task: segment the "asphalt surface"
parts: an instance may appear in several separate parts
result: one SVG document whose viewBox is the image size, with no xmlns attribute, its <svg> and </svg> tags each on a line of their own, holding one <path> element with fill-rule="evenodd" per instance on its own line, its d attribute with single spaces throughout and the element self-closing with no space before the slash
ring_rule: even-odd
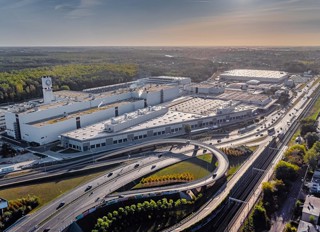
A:
<svg viewBox="0 0 320 232">
<path fill-rule="evenodd" d="M 172 154 L 168 157 L 165 153 L 160 159 L 159 156 L 148 157 L 128 166 L 116 169 L 112 171 L 112 175 L 107 174 L 94 180 L 87 184 L 75 189 L 69 193 L 61 197 L 49 205 L 45 206 L 37 212 L 31 215 L 23 220 L 9 231 L 29 231 L 25 229 L 33 228 L 36 224 L 38 227 L 33 231 L 41 231 L 49 227 L 51 231 L 61 231 L 71 223 L 82 212 L 100 203 L 101 199 L 110 200 L 115 198 L 106 196 L 128 183 L 158 169 L 171 165 L 189 157 L 181 154 Z M 182 191 L 211 183 L 223 176 L 227 170 L 229 165 L 228 160 L 222 152 L 210 145 L 197 142 L 179 139 L 160 140 L 158 143 L 187 143 L 191 145 L 201 145 L 203 148 L 213 152 L 219 163 L 215 177 L 210 176 L 200 182 L 192 182 L 191 184 L 172 186 L 163 190 L 161 188 L 157 188 L 156 192 L 173 191 Z M 130 195 L 145 193 L 154 193 L 153 189 L 148 191 L 143 190 L 130 193 Z M 88 185 L 92 186 L 91 190 L 85 191 Z M 65 205 L 57 209 L 62 201 Z M 121 151 L 116 151 L 116 153 L 121 153 Z M 152 168 L 155 164 L 156 168 Z M 154 140 L 152 143 L 156 143 Z"/>
</svg>

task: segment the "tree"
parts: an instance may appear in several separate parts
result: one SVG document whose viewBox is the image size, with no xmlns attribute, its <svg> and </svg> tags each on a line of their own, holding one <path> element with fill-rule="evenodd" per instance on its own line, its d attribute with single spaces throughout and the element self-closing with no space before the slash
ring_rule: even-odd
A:
<svg viewBox="0 0 320 232">
<path fill-rule="evenodd" d="M 310 223 L 315 224 L 316 222 L 315 223 L 315 218 L 312 214 L 309 218 Z"/>
<path fill-rule="evenodd" d="M 317 130 L 317 121 L 315 119 L 309 118 L 303 118 L 305 119 L 301 120 L 301 124 L 300 128 L 301 130 L 301 134 L 303 137 L 309 132 L 316 132 Z"/>
<path fill-rule="evenodd" d="M 312 170 L 315 170 L 317 168 L 317 164 L 319 157 L 319 153 L 313 148 L 311 148 L 311 150 L 310 148 L 304 157 L 304 162 L 309 165 Z"/>
<path fill-rule="evenodd" d="M 298 165 L 302 165 L 303 159 L 304 154 L 305 156 L 306 150 L 306 149 L 304 145 L 296 144 L 287 149 L 284 155 L 285 155 L 285 160 L 291 163 L 297 164 Z"/>
<path fill-rule="evenodd" d="M 313 146 L 316 141 L 319 141 L 319 137 L 317 133 L 315 132 L 309 132 L 305 135 L 305 139 L 307 143 L 307 147 L 310 148 Z"/>
<path fill-rule="evenodd" d="M 270 222 L 267 216 L 265 208 L 261 205 L 263 204 L 259 204 L 255 206 L 252 217 L 253 223 L 253 225 L 255 229 L 255 231 L 263 231 L 268 230 L 268 229 L 270 226 Z"/>
<path fill-rule="evenodd" d="M 297 165 L 289 163 L 285 161 L 280 161 L 276 166 L 276 171 L 275 169 L 277 179 L 281 180 L 286 183 L 288 181 L 294 181 L 296 178 L 298 174 L 299 168 Z"/>
</svg>

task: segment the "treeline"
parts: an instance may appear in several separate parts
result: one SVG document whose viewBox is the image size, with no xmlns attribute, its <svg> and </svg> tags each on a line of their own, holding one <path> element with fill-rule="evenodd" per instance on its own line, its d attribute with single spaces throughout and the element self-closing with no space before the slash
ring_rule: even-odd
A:
<svg viewBox="0 0 320 232">
<path fill-rule="evenodd" d="M 117 232 L 128 231 L 144 231 L 143 228 L 148 228 L 153 227 L 151 231 L 159 231 L 168 226 L 168 219 L 170 221 L 169 225 L 176 223 L 184 217 L 186 216 L 186 213 L 190 212 L 191 207 L 203 194 L 199 194 L 197 198 L 193 200 L 189 201 L 185 199 L 179 199 L 175 201 L 172 199 L 163 198 L 162 200 L 155 201 L 153 200 L 145 201 L 142 203 L 133 204 L 130 206 L 120 207 L 112 212 L 108 212 L 104 217 L 98 219 L 96 224 L 92 232 L 105 232 L 112 231 Z"/>
<path fill-rule="evenodd" d="M 131 81 L 136 77 L 138 73 L 137 66 L 133 64 L 91 64 L 87 65 L 79 64 L 70 64 L 68 65 L 60 65 L 49 67 L 44 67 L 31 69 L 27 69 L 8 72 L 0 72 L 0 103 L 19 101 L 42 96 L 41 77 L 44 76 L 51 76 L 53 79 L 53 89 L 56 90 L 83 90 L 82 89 Z"/>
<path fill-rule="evenodd" d="M 4 209 L 3 213 L 0 217 L 0 231 L 2 231 L 7 228 L 23 216 L 27 214 L 39 205 L 39 198 L 35 196 L 31 196 L 29 195 L 25 198 L 23 198 L 15 200 L 9 201 L 8 208 Z"/>
<path fill-rule="evenodd" d="M 142 184 L 150 184 L 154 183 L 170 181 L 177 182 L 187 182 L 192 181 L 195 179 L 194 175 L 188 172 L 184 172 L 186 173 L 175 174 L 171 174 L 159 176 L 152 176 L 144 178 L 139 182 Z"/>
<path fill-rule="evenodd" d="M 316 170 L 320 156 L 320 143 L 318 135 L 316 132 L 317 124 L 315 119 L 305 118 L 301 120 L 300 130 L 301 136 L 304 139 L 305 143 L 299 144 L 295 144 L 291 146 L 285 151 L 283 159 L 276 166 L 274 179 L 268 182 L 264 182 L 262 185 L 262 198 L 256 206 L 250 215 L 243 228 L 243 231 L 248 232 L 266 231 L 271 227 L 270 220 L 271 216 L 278 210 L 279 210 L 285 201 L 294 181 L 295 181 L 299 175 L 300 168 L 304 165 L 308 165 L 311 170 Z M 296 228 L 289 223 L 286 227 L 285 231 L 296 231 Z"/>
<path fill-rule="evenodd" d="M 248 147 L 244 146 L 240 146 L 238 147 L 221 147 L 220 150 L 224 153 L 229 156 L 236 156 L 251 155 L 252 153 L 252 152 Z"/>
</svg>

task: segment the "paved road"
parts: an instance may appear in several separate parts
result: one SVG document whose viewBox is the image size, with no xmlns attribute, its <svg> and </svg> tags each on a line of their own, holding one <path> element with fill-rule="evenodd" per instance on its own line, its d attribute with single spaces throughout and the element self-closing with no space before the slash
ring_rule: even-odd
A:
<svg viewBox="0 0 320 232">
<path fill-rule="evenodd" d="M 113 170 L 112 175 L 107 174 L 90 182 L 90 185 L 94 187 L 87 192 L 85 190 L 88 185 L 84 185 L 74 190 L 55 201 L 49 205 L 46 206 L 20 223 L 10 231 L 21 231 L 25 232 L 27 228 L 31 228 L 35 225 L 42 224 L 36 231 L 40 231 L 46 228 L 51 228 L 51 231 L 59 231 L 70 224 L 70 222 L 74 220 L 77 215 L 99 203 L 100 199 L 102 199 L 112 192 L 126 184 L 131 182 L 136 179 L 149 173 L 185 159 L 189 158 L 188 156 L 176 154 L 168 156 L 165 154 L 160 158 L 157 156 L 152 156 L 128 166 Z M 170 191 L 180 191 L 211 183 L 224 175 L 228 168 L 229 163 L 226 157 L 221 151 L 210 145 L 197 142 L 179 139 L 160 140 L 158 143 L 166 143 L 170 142 L 177 143 L 190 143 L 190 145 L 199 145 L 208 150 L 213 152 L 219 163 L 215 178 L 211 176 L 201 182 L 195 182 L 191 184 L 172 186 L 162 191 L 160 187 L 156 192 Z M 61 202 L 64 202 L 66 205 L 58 210 L 55 210 Z M 140 194 L 138 191 L 133 194 Z M 151 167 L 156 164 L 156 168 Z M 44 223 L 42 222 L 46 219 L 48 220 Z M 116 151 L 117 154 L 121 152 L 120 151 Z M 145 190 L 141 190 L 141 192 L 145 192 Z M 107 196 L 107 200 L 111 200 Z"/>
</svg>

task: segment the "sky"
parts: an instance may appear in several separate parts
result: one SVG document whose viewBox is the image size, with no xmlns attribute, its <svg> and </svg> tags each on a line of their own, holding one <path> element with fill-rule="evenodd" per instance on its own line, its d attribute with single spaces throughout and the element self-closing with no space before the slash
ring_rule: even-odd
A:
<svg viewBox="0 0 320 232">
<path fill-rule="evenodd" d="M 320 0 L 0 0 L 0 46 L 320 46 Z"/>
</svg>

